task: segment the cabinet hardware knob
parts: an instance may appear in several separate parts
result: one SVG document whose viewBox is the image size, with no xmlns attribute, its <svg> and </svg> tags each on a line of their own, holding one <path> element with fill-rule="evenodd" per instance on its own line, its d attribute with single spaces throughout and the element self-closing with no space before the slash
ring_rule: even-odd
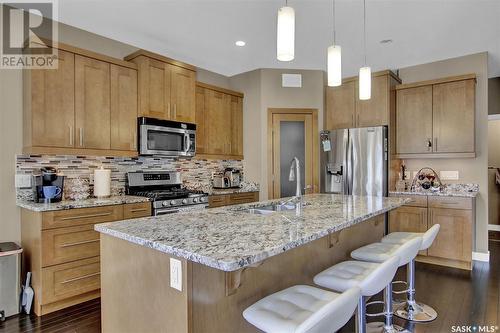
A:
<svg viewBox="0 0 500 333">
<path fill-rule="evenodd" d="M 79 128 L 79 136 L 80 146 L 83 147 L 84 135 L 84 130 L 83 128 Z"/>
<path fill-rule="evenodd" d="M 69 125 L 69 145 L 72 146 L 73 146 L 74 139 L 73 126 Z"/>
</svg>

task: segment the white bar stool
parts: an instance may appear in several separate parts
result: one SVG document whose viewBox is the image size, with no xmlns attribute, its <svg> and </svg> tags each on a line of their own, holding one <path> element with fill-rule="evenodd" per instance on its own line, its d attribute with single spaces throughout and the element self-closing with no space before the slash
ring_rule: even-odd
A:
<svg viewBox="0 0 500 333">
<path fill-rule="evenodd" d="M 342 292 L 353 287 L 359 287 L 361 290 L 361 295 L 359 299 L 356 315 L 356 333 L 366 333 L 366 299 L 378 293 L 391 284 L 392 281 L 399 265 L 400 257 L 394 256 L 382 263 L 375 263 L 360 261 L 348 261 L 342 262 L 331 267 L 318 274 L 314 278 L 314 283 L 320 286 L 337 291 Z"/>
<path fill-rule="evenodd" d="M 437 317 L 437 313 L 431 306 L 415 301 L 415 258 L 407 264 L 407 281 L 397 281 L 407 284 L 407 289 L 402 292 L 406 292 L 407 298 L 403 306 L 399 307 L 394 313 L 397 317 L 414 322 L 429 322 L 435 320 Z M 381 239 L 383 243 L 398 244 L 403 244 L 410 240 L 421 236 L 423 240 L 420 250 L 427 250 L 433 243 L 440 229 L 440 225 L 436 224 L 424 233 L 398 232 L 393 232 Z"/>
<path fill-rule="evenodd" d="M 422 237 L 416 237 L 402 245 L 386 243 L 373 243 L 362 247 L 351 252 L 351 257 L 358 260 L 379 263 L 383 262 L 396 255 L 400 259 L 398 265 L 399 267 L 407 264 L 416 257 L 421 246 L 422 241 Z M 404 332 L 408 331 L 399 326 L 393 324 L 392 288 L 392 283 L 389 283 L 384 290 L 385 318 L 385 323 L 369 323 L 367 326 L 370 332 L 375 331 L 387 333 Z"/>
<path fill-rule="evenodd" d="M 361 290 L 355 286 L 340 294 L 306 285 L 296 285 L 270 295 L 258 301 L 243 311 L 243 316 L 250 324 L 267 333 L 305 333 L 331 333 L 335 332 L 344 326 L 352 316 L 356 307 Z"/>
</svg>

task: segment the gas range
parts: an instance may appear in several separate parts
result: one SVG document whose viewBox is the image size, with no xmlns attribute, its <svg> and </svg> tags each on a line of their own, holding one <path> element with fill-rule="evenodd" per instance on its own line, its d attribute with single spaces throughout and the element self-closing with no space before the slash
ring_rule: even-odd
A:
<svg viewBox="0 0 500 333">
<path fill-rule="evenodd" d="M 127 181 L 126 188 L 127 194 L 132 195 L 148 197 L 152 201 L 153 214 L 155 216 L 187 210 L 202 209 L 208 207 L 208 195 L 202 192 L 189 190 L 182 187 L 182 183 L 180 173 L 175 171 L 155 171 L 153 172 L 131 172 L 127 173 Z"/>
</svg>

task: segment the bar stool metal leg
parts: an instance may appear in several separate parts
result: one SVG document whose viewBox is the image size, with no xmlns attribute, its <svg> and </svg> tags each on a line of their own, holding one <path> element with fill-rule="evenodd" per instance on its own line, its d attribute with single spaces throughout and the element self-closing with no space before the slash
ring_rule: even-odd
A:
<svg viewBox="0 0 500 333">
<path fill-rule="evenodd" d="M 437 317 L 437 312 L 431 307 L 425 304 L 416 302 L 415 297 L 415 260 L 411 260 L 407 266 L 407 279 L 408 283 L 407 296 L 407 301 L 394 312 L 395 316 L 409 321 L 420 322 L 429 322 L 435 320 Z"/>
<path fill-rule="evenodd" d="M 397 325 L 393 324 L 393 318 L 392 295 L 392 282 L 384 290 L 384 310 L 385 322 L 372 322 L 367 324 L 367 332 L 372 333 L 399 333 L 401 332 L 410 333 L 409 331 Z"/>
<path fill-rule="evenodd" d="M 358 333 L 366 333 L 366 298 L 362 295 L 359 299 L 355 319 L 355 332 Z"/>
</svg>

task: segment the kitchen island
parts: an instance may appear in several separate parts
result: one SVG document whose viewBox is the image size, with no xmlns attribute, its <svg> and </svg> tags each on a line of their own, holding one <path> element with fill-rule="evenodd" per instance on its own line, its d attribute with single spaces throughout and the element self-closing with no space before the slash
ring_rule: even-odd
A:
<svg viewBox="0 0 500 333">
<path fill-rule="evenodd" d="M 104 332 L 254 332 L 255 328 L 244 321 L 241 313 L 246 307 L 267 295 L 295 284 L 311 284 L 315 274 L 336 263 L 347 259 L 351 251 L 368 243 L 378 241 L 383 236 L 385 213 L 404 204 L 408 199 L 315 194 L 305 196 L 302 210 L 266 211 L 258 209 L 278 202 L 270 201 L 110 223 L 96 225 L 94 229 L 101 233 L 101 271 L 102 327 Z M 182 274 L 171 274 L 170 266 L 178 262 Z M 170 287 L 177 284 L 180 290 Z"/>
</svg>

